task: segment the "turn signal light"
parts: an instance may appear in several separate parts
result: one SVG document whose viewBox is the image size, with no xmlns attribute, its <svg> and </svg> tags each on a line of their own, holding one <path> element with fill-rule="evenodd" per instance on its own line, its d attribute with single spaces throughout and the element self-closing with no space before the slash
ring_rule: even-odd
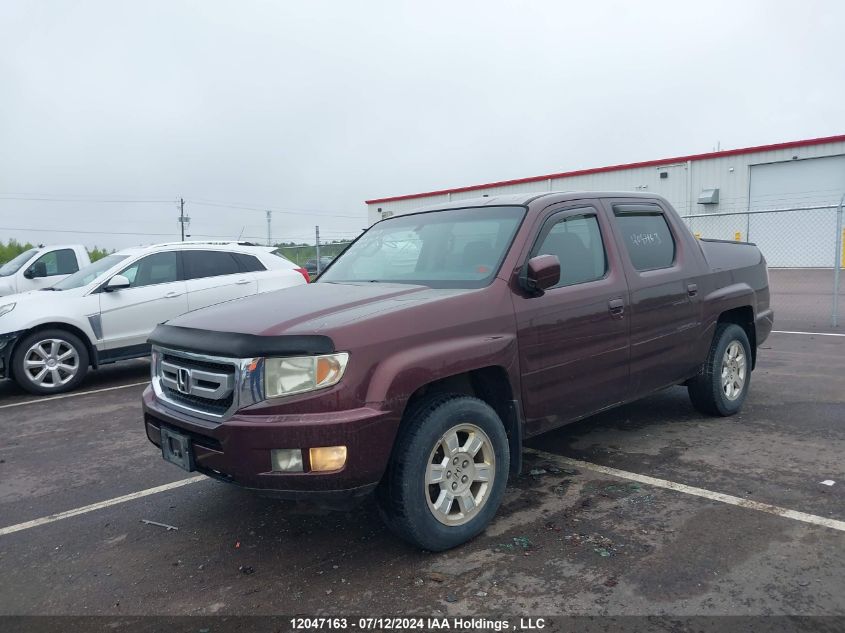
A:
<svg viewBox="0 0 845 633">
<path fill-rule="evenodd" d="M 332 447 L 318 447 L 310 449 L 310 462 L 312 471 L 323 472 L 338 470 L 344 466 L 347 458 L 347 446 L 334 446 Z"/>
</svg>

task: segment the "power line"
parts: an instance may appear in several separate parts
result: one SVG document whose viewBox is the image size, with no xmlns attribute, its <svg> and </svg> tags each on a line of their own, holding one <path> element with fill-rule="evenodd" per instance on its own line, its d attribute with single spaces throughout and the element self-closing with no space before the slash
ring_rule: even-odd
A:
<svg viewBox="0 0 845 633">
<path fill-rule="evenodd" d="M 101 198 L 94 196 L 84 196 L 72 197 L 67 195 L 59 196 L 52 196 L 48 194 L 12 194 L 0 193 L 0 201 L 5 200 L 37 201 L 73 203 L 132 203 L 165 204 L 180 203 L 180 199 L 150 199 L 124 198 Z M 202 206 L 254 211 L 265 213 L 269 210 L 275 213 L 298 215 L 319 215 L 323 217 L 339 217 L 361 219 L 363 215 L 356 215 L 328 213 L 322 210 L 306 209 L 295 210 L 270 207 L 266 205 L 252 206 L 244 204 L 223 202 L 200 199 L 186 199 L 185 202 Z"/>
<path fill-rule="evenodd" d="M 107 235 L 141 236 L 148 237 L 173 237 L 178 232 L 164 233 L 104 231 L 42 228 L 20 227 L 0 227 L 0 230 L 7 231 L 23 231 L 80 234 Z M 230 235 L 220 235 L 191 233 L 189 237 L 198 237 L 234 241 L 238 239 Z M 305 241 L 307 237 L 294 237 L 286 236 L 274 238 L 275 242 Z M 266 239 L 266 236 L 252 235 L 241 235 L 240 240 L 259 240 Z M 349 238 L 350 241 L 355 238 Z"/>
<path fill-rule="evenodd" d="M 44 201 L 51 202 L 66 202 L 89 203 L 133 203 L 156 204 L 164 204 L 162 203 L 172 204 L 174 200 L 148 199 L 102 199 L 70 198 L 35 197 L 25 196 L 11 196 L 0 194 L 0 200 Z"/>
<path fill-rule="evenodd" d="M 0 227 L 0 230 L 13 231 L 51 232 L 59 233 L 82 234 L 118 235 L 161 236 L 172 236 L 177 232 L 163 233 L 131 232 L 101 231 L 87 230 L 75 230 L 65 229 L 43 228 L 19 227 Z"/>
<path fill-rule="evenodd" d="M 362 219 L 362 214 L 356 215 L 327 213 L 316 210 L 296 210 L 282 209 L 266 206 L 252 206 L 220 202 L 216 202 L 194 199 L 190 199 L 186 202 L 203 206 L 226 208 L 255 211 L 264 213 L 268 210 L 277 213 L 299 215 L 318 215 L 322 217 L 341 217 L 358 219 Z"/>
</svg>

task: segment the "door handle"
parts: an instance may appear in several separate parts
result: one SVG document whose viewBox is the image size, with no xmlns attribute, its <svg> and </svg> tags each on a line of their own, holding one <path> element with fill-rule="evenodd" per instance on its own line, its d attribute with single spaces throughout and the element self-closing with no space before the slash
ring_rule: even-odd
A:
<svg viewBox="0 0 845 633">
<path fill-rule="evenodd" d="M 166 293 L 163 298 L 175 298 L 181 295 L 181 293 L 177 291 L 173 291 Z"/>
<path fill-rule="evenodd" d="M 613 298 L 608 301 L 608 305 L 611 315 L 615 316 L 619 316 L 623 315 L 624 311 L 624 300 L 621 298 Z"/>
<path fill-rule="evenodd" d="M 242 285 L 250 283 L 250 280 L 248 279 L 240 279 L 236 281 L 237 286 L 238 285 Z"/>
<path fill-rule="evenodd" d="M 687 292 L 690 297 L 696 296 L 698 292 L 697 284 L 691 283 L 687 285 Z"/>
</svg>

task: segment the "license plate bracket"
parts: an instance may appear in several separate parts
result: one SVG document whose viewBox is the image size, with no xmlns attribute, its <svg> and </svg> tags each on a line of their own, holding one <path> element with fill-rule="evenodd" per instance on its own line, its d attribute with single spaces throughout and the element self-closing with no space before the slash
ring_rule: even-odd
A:
<svg viewBox="0 0 845 633">
<path fill-rule="evenodd" d="M 162 456 L 164 460 L 176 465 L 189 472 L 194 471 L 195 469 L 194 457 L 190 437 L 162 426 L 160 431 L 161 435 L 161 446 Z"/>
</svg>

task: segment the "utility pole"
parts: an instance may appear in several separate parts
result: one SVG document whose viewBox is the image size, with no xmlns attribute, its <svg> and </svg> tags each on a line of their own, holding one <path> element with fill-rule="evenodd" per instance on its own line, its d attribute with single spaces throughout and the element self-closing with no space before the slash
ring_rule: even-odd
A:
<svg viewBox="0 0 845 633">
<path fill-rule="evenodd" d="M 267 246 L 272 246 L 272 240 L 271 223 L 272 213 L 270 210 L 266 210 L 267 234 Z"/>
<path fill-rule="evenodd" d="M 319 275 L 321 271 L 320 252 L 320 243 L 319 228 L 318 224 L 315 228 L 316 240 L 316 267 L 317 275 Z"/>
<path fill-rule="evenodd" d="M 185 228 L 186 218 L 184 214 L 184 206 L 185 202 L 183 198 L 180 198 L 180 215 L 179 220 L 181 231 L 181 239 L 184 243 L 185 239 Z"/>
</svg>

